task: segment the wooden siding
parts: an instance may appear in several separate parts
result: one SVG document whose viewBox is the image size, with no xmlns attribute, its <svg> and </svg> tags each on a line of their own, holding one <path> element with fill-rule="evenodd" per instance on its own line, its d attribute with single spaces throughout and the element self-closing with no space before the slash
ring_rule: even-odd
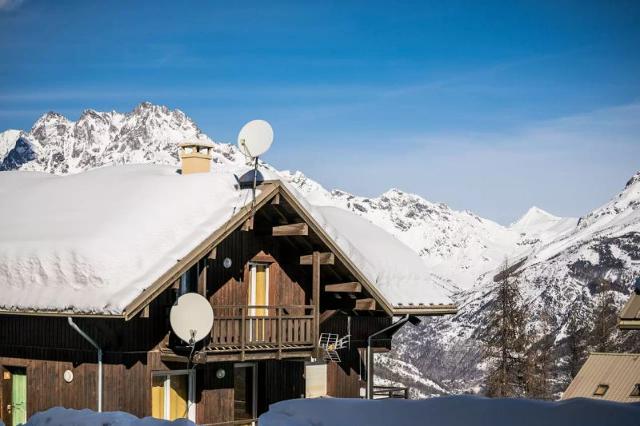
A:
<svg viewBox="0 0 640 426">
<path fill-rule="evenodd" d="M 291 360 L 285 361 L 268 360 L 258 363 L 258 413 L 259 415 L 268 410 L 269 405 L 283 400 L 292 399 L 303 398 L 305 393 L 304 362 Z"/>
<path fill-rule="evenodd" d="M 310 303 L 310 285 L 311 279 L 309 270 L 301 268 L 295 255 L 280 243 L 283 237 L 257 236 L 252 232 L 236 230 L 216 248 L 216 260 L 209 260 L 209 267 L 207 277 L 208 288 L 207 295 L 213 305 L 246 305 L 248 298 L 248 286 L 250 278 L 248 263 L 252 261 L 269 263 L 269 305 L 304 305 Z M 223 263 L 225 258 L 231 259 L 232 264 L 230 268 L 224 268 Z"/>
<path fill-rule="evenodd" d="M 376 317 L 372 316 L 349 316 L 342 314 L 336 314 L 321 325 L 321 332 L 338 333 L 341 337 L 350 333 L 351 337 L 350 347 L 340 351 L 341 363 L 329 363 L 327 370 L 327 391 L 329 396 L 355 398 L 360 397 L 360 388 L 366 385 L 366 365 L 365 352 L 367 345 L 367 337 L 375 332 L 391 324 L 391 317 L 385 316 Z M 391 341 L 390 336 L 381 336 L 382 338 L 374 342 L 375 347 L 390 348 Z"/>
</svg>

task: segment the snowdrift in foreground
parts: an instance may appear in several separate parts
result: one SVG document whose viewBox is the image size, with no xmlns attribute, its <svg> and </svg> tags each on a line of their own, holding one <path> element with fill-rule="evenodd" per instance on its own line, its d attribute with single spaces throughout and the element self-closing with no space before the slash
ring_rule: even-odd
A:
<svg viewBox="0 0 640 426">
<path fill-rule="evenodd" d="M 48 410 L 34 414 L 24 426 L 91 426 L 95 425 L 110 426 L 195 426 L 193 422 L 183 419 L 172 421 L 161 420 L 150 417 L 146 417 L 141 419 L 131 414 L 123 412 L 106 412 L 100 413 L 87 409 L 78 410 L 59 407 L 55 407 Z"/>
<path fill-rule="evenodd" d="M 469 396 L 453 396 L 421 400 L 406 400 L 394 399 L 384 400 L 338 399 L 329 398 L 317 399 L 304 399 L 284 401 L 271 405 L 269 411 L 258 418 L 260 426 L 308 426 L 312 425 L 355 426 L 361 425 L 374 426 L 412 426 L 416 424 L 446 426 L 535 426 L 566 426 L 570 425 L 591 426 L 613 425 L 620 426 L 638 426 L 640 419 L 640 403 L 626 404 L 580 398 L 557 402 L 551 402 L 520 399 L 492 399 Z"/>
</svg>

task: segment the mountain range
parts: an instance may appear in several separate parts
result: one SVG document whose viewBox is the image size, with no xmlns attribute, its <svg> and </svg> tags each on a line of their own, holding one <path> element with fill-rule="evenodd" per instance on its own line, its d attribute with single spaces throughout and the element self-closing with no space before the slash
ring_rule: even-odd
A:
<svg viewBox="0 0 640 426">
<path fill-rule="evenodd" d="M 394 235 L 418 253 L 424 260 L 436 284 L 447 289 L 460 308 L 457 315 L 425 319 L 417 327 L 406 327 L 397 335 L 395 349 L 389 354 L 379 356 L 379 380 L 386 383 L 403 383 L 412 387 L 414 396 L 480 391 L 485 369 L 477 337 L 489 314 L 488 307 L 495 295 L 494 278 L 506 260 L 512 267 L 512 274 L 520 286 L 530 319 L 530 327 L 541 329 L 540 318 L 544 315 L 551 318 L 556 365 L 562 365 L 569 313 L 579 313 L 581 318 L 588 318 L 594 307 L 597 286 L 603 279 L 610 283 L 612 295 L 617 305 L 621 305 L 629 295 L 633 277 L 640 275 L 640 172 L 634 175 L 609 202 L 579 218 L 560 218 L 534 206 L 512 225 L 504 226 L 468 211 L 456 211 L 442 203 L 434 203 L 394 188 L 374 198 L 362 197 L 339 190 L 328 190 L 299 171 L 278 171 L 282 176 L 316 204 L 337 206 L 365 217 Z M 8 130 L 0 133 L 0 170 L 28 170 L 58 174 L 75 173 L 100 166 L 146 162 L 165 164 L 178 164 L 177 144 L 187 139 L 200 139 L 214 144 L 213 161 L 220 167 L 245 162 L 244 158 L 234 146 L 213 141 L 182 111 L 144 102 L 128 113 L 85 110 L 76 122 L 50 111 L 40 117 L 29 130 Z M 560 389 L 568 379 L 560 374 L 557 378 Z"/>
</svg>

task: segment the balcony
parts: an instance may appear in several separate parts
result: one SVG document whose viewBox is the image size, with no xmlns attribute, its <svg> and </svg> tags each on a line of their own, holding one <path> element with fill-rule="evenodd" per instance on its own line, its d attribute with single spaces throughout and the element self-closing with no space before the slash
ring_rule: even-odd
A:
<svg viewBox="0 0 640 426">
<path fill-rule="evenodd" d="M 214 314 L 214 323 L 207 349 L 207 355 L 238 354 L 240 359 L 281 358 L 299 356 L 304 352 L 310 352 L 315 347 L 317 339 L 315 335 L 314 318 L 314 305 L 299 305 L 283 306 L 261 305 L 250 306 L 244 305 L 228 305 L 224 306 L 213 306 Z"/>
<path fill-rule="evenodd" d="M 373 399 L 409 399 L 409 390 L 407 387 L 387 386 L 373 386 Z"/>
</svg>

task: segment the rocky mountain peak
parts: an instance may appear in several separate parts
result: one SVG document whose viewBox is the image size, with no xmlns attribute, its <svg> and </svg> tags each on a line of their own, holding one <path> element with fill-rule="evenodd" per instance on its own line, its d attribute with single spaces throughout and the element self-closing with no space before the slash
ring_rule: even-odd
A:
<svg viewBox="0 0 640 426">
<path fill-rule="evenodd" d="M 630 188 L 631 186 L 636 184 L 640 182 L 640 171 L 637 171 L 634 176 L 630 177 L 632 178 L 626 183 L 625 188 L 626 189 Z"/>
</svg>

